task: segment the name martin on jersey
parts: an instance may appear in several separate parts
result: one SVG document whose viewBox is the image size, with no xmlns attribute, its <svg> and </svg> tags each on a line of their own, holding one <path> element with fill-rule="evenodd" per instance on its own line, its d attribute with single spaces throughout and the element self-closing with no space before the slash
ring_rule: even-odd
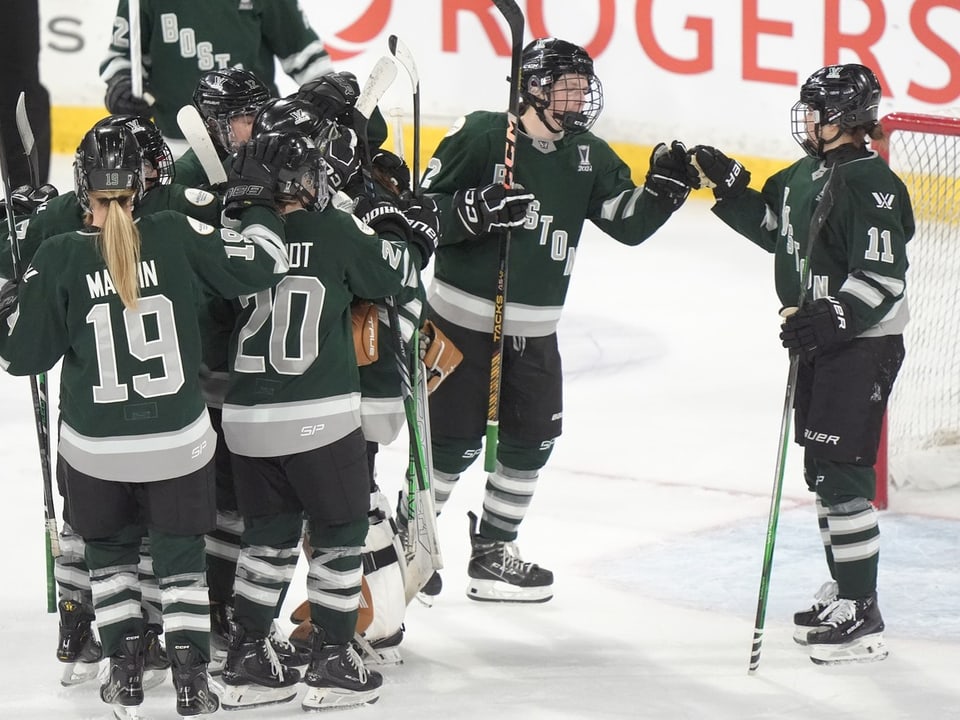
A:
<svg viewBox="0 0 960 720">
<path fill-rule="evenodd" d="M 87 286 L 91 299 L 102 298 L 109 294 L 117 294 L 108 271 L 104 269 L 86 275 Z M 140 262 L 137 272 L 138 284 L 140 288 L 155 287 L 159 286 L 158 274 L 154 259 Z"/>
</svg>

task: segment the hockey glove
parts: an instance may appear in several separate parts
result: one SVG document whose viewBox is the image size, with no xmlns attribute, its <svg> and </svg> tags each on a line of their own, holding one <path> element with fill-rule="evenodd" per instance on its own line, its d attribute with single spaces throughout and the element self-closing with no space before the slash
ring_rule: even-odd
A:
<svg viewBox="0 0 960 720">
<path fill-rule="evenodd" d="M 314 107 L 322 118 L 331 120 L 341 115 L 355 105 L 360 93 L 360 88 L 356 77 L 352 72 L 342 71 L 327 74 L 319 78 L 303 84 L 297 92 L 295 97 L 308 103 Z"/>
<path fill-rule="evenodd" d="M 111 114 L 126 114 L 146 117 L 150 117 L 153 103 L 142 97 L 134 96 L 132 90 L 132 81 L 129 74 L 117 73 L 109 80 L 104 103 Z M 144 96 L 149 95 L 149 91 L 144 86 Z"/>
<path fill-rule="evenodd" d="M 357 200 L 354 210 L 354 215 L 379 235 L 388 233 L 405 242 L 411 242 L 411 228 L 402 210 L 393 203 L 386 200 L 373 200 L 362 194 Z"/>
<path fill-rule="evenodd" d="M 52 185 L 47 184 L 35 189 L 28 185 L 18 186 L 11 194 L 11 205 L 15 215 L 30 215 L 39 207 L 51 199 L 58 196 L 58 190 Z M 4 199 L 0 197 L 0 213 L 5 212 L 6 203 Z"/>
<path fill-rule="evenodd" d="M 323 157 L 326 163 L 328 184 L 334 191 L 344 189 L 358 173 L 360 163 L 358 149 L 358 141 L 356 133 L 352 129 L 340 126 L 339 134 L 326 144 Z"/>
<path fill-rule="evenodd" d="M 440 215 L 436 204 L 430 197 L 423 197 L 415 200 L 403 211 L 406 219 L 410 226 L 410 242 L 419 250 L 421 259 L 420 270 L 426 268 L 439 240 L 440 228 Z"/>
<path fill-rule="evenodd" d="M 690 162 L 699 177 L 699 183 L 696 187 L 711 187 L 716 199 L 732 198 L 741 195 L 747 187 L 750 181 L 750 172 L 739 162 L 730 158 L 714 147 L 699 145 L 689 151 Z"/>
<path fill-rule="evenodd" d="M 443 332 L 431 321 L 427 320 L 420 332 L 420 356 L 426 368 L 427 376 L 427 394 L 431 393 L 456 369 L 463 359 L 463 354 Z"/>
<path fill-rule="evenodd" d="M 457 191 L 453 199 L 453 207 L 466 230 L 474 236 L 490 233 L 500 233 L 523 224 L 528 206 L 535 198 L 533 194 L 519 187 L 507 189 L 501 184 L 492 184 L 482 187 Z"/>
<path fill-rule="evenodd" d="M 696 175 L 687 161 L 687 150 L 681 142 L 674 140 L 669 147 L 663 142 L 656 146 L 651 154 L 650 165 L 644 184 L 645 191 L 654 196 L 662 199 L 670 204 L 674 210 L 681 206 L 689 194 L 691 188 L 696 186 Z"/>
<path fill-rule="evenodd" d="M 244 208 L 257 204 L 276 210 L 275 189 L 279 173 L 289 157 L 289 148 L 280 146 L 277 136 L 264 140 L 254 139 L 239 148 L 231 159 L 226 190 L 224 196 L 224 214 L 227 218 L 236 219 Z"/>
<path fill-rule="evenodd" d="M 806 304 L 784 320 L 781 331 L 780 338 L 784 347 L 798 354 L 802 361 L 809 362 L 824 352 L 856 336 L 856 332 L 853 326 L 853 318 L 849 306 L 845 301 L 832 297 L 826 297 Z"/>
</svg>

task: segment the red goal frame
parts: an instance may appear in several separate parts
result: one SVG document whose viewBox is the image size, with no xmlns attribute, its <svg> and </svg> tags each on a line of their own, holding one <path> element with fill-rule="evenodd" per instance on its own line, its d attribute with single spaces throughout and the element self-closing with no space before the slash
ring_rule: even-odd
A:
<svg viewBox="0 0 960 720">
<path fill-rule="evenodd" d="M 897 132 L 909 132 L 927 134 L 960 136 L 960 117 L 939 116 L 917 113 L 895 112 L 885 116 L 880 120 L 885 132 L 885 138 L 872 146 L 885 160 L 890 161 L 890 147 L 888 138 Z M 882 429 L 880 446 L 875 466 L 876 478 L 876 497 L 873 504 L 879 509 L 887 509 L 889 500 L 888 453 L 887 422 L 885 417 Z"/>
</svg>

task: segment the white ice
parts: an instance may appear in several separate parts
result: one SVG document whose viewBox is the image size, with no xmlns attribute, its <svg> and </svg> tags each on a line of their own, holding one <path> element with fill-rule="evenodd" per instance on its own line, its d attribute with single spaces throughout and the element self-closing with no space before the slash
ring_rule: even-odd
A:
<svg viewBox="0 0 960 720">
<path fill-rule="evenodd" d="M 407 616 L 403 666 L 387 668 L 380 703 L 354 712 L 357 718 L 570 719 L 607 718 L 745 720 L 960 718 L 960 579 L 960 491 L 894 493 L 890 510 L 881 515 L 882 546 L 879 594 L 890 657 L 880 663 L 826 668 L 815 666 L 792 640 L 791 612 L 804 607 L 826 576 L 813 505 L 800 477 L 798 449 L 789 450 L 760 667 L 755 675 L 747 675 L 787 369 L 786 357 L 777 340 L 777 301 L 773 291 L 771 257 L 730 231 L 709 213 L 709 202 L 694 198 L 640 248 L 622 247 L 590 226 L 582 241 L 560 335 L 566 372 L 564 433 L 544 473 L 518 543 L 526 557 L 556 572 L 555 599 L 528 607 L 474 603 L 464 596 L 468 547 L 466 510 L 480 511 L 484 476 L 478 464 L 466 475 L 440 518 L 445 588 L 432 609 L 413 603 Z M 94 682 L 67 690 L 58 685 L 61 667 L 54 658 L 58 619 L 45 612 L 42 494 L 28 380 L 1 376 L 2 438 L 6 491 L 0 526 L 4 581 L 0 586 L 1 717 L 24 719 L 108 718 Z M 390 495 L 399 490 L 406 451 L 403 441 L 381 452 L 380 483 Z M 177 718 L 170 682 L 149 693 L 141 711 L 147 718 Z M 303 714 L 297 703 L 245 712 L 244 717 L 295 718 Z M 286 603 L 291 607 L 304 598 L 302 566 Z M 62 187 L 70 187 L 62 158 L 58 163 Z M 56 375 L 50 387 L 56 407 Z"/>
</svg>

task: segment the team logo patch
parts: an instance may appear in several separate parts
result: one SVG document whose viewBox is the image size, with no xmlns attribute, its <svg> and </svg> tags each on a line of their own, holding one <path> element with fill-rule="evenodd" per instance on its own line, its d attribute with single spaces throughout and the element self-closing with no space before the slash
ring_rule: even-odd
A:
<svg viewBox="0 0 960 720">
<path fill-rule="evenodd" d="M 592 165 L 589 158 L 590 152 L 590 145 L 578 145 L 579 161 L 578 172 L 592 172 Z"/>
<path fill-rule="evenodd" d="M 872 192 L 872 195 L 876 203 L 876 207 L 882 209 L 892 209 L 892 207 L 895 197 L 894 193 L 888 193 Z"/>
</svg>

